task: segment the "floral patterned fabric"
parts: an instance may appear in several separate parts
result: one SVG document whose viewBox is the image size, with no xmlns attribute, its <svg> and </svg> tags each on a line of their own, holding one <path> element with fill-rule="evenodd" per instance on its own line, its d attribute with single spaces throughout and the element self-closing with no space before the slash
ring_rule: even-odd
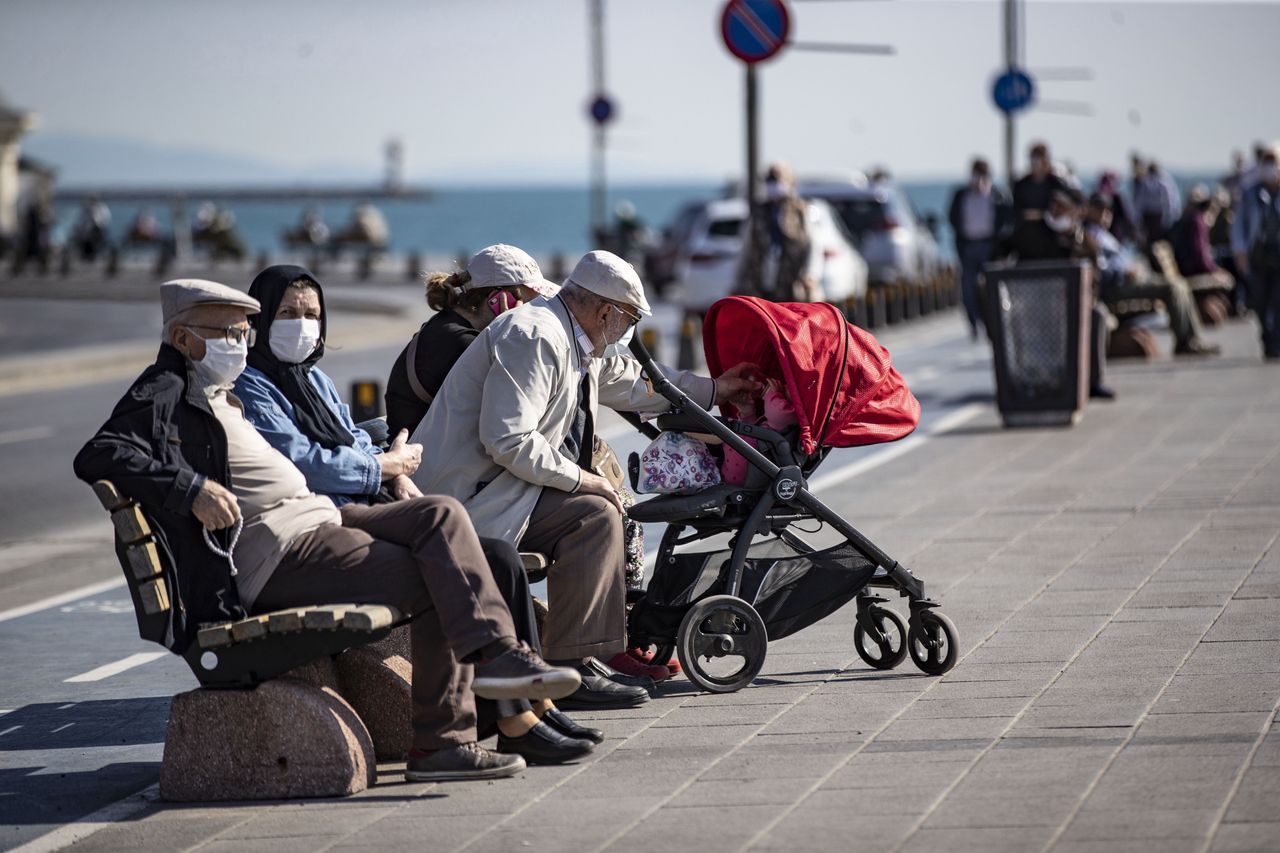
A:
<svg viewBox="0 0 1280 853">
<path fill-rule="evenodd" d="M 681 432 L 669 431 L 663 433 L 643 451 L 640 461 L 640 473 L 637 491 L 643 494 L 692 494 L 721 483 L 721 474 L 716 461 L 704 443 Z"/>
<path fill-rule="evenodd" d="M 624 515 L 623 520 L 626 583 L 628 588 L 639 588 L 643 585 L 644 571 L 644 532 L 641 524 L 628 516 Z M 617 491 L 625 510 L 636 504 L 636 498 L 624 484 Z"/>
</svg>

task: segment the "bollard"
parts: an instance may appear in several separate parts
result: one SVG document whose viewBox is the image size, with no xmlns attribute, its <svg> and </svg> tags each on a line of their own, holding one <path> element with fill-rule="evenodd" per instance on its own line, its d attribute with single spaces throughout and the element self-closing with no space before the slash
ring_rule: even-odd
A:
<svg viewBox="0 0 1280 853">
<path fill-rule="evenodd" d="M 118 275 L 120 266 L 119 249 L 113 246 L 108 251 L 104 270 L 106 278 L 114 278 Z"/>
<path fill-rule="evenodd" d="M 903 296 L 903 319 L 907 321 L 916 319 L 919 315 L 920 301 L 917 294 L 915 283 L 909 280 L 903 280 L 899 286 Z"/>
<path fill-rule="evenodd" d="M 376 380 L 357 380 L 352 382 L 350 397 L 351 403 L 350 407 L 352 419 L 356 424 L 383 416 L 383 396 L 381 392 L 380 382 Z"/>
<path fill-rule="evenodd" d="M 406 266 L 406 277 L 408 281 L 417 281 L 421 275 L 422 269 L 422 263 L 421 254 L 415 250 L 409 253 Z"/>
<path fill-rule="evenodd" d="M 695 370 L 697 359 L 697 345 L 699 334 L 700 319 L 695 313 L 687 312 L 681 325 L 677 368 L 681 370 Z"/>
<path fill-rule="evenodd" d="M 900 323 L 903 318 L 903 299 L 901 289 L 897 283 L 893 282 L 885 285 L 883 292 L 886 302 L 885 318 L 888 325 L 894 325 Z"/>
<path fill-rule="evenodd" d="M 863 328 L 876 329 L 883 325 L 880 313 L 882 304 L 880 287 L 876 285 L 869 285 L 864 299 L 866 324 Z"/>
<path fill-rule="evenodd" d="M 63 247 L 60 252 L 59 263 L 59 274 L 64 278 L 70 275 L 72 267 L 72 252 L 69 248 Z"/>
<path fill-rule="evenodd" d="M 365 282 L 369 280 L 372 274 L 374 254 L 372 249 L 363 253 L 360 259 L 357 272 L 357 277 L 359 281 Z"/>
<path fill-rule="evenodd" d="M 639 332 L 641 341 L 657 363 L 662 363 L 661 352 L 661 338 L 657 329 L 651 326 L 644 326 Z"/>
</svg>

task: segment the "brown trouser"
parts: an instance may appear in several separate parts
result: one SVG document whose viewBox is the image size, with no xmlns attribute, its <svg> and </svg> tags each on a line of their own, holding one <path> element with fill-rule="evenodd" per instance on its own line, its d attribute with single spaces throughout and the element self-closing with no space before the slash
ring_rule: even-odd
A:
<svg viewBox="0 0 1280 853">
<path fill-rule="evenodd" d="M 476 741 L 475 701 L 471 691 L 472 667 L 462 662 L 493 641 L 516 636 L 510 614 L 500 595 L 465 509 L 454 498 L 430 496 L 374 506 L 350 505 L 341 508 L 342 525 L 326 525 L 295 539 L 254 603 L 258 613 L 306 604 L 383 603 L 415 616 L 411 628 L 414 746 L 425 751 Z"/>
<path fill-rule="evenodd" d="M 549 611 L 542 636 L 543 657 L 550 661 L 567 661 L 594 656 L 607 659 L 625 649 L 625 564 L 621 516 L 611 502 L 601 496 L 569 493 L 545 487 L 531 515 L 529 525 L 520 543 L 520 549 L 546 554 L 551 562 L 548 577 Z"/>
</svg>

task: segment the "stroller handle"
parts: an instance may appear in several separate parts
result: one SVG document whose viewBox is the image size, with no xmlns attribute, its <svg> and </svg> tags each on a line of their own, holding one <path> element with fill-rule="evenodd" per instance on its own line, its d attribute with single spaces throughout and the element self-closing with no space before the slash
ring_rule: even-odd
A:
<svg viewBox="0 0 1280 853">
<path fill-rule="evenodd" d="M 640 364 L 653 386 L 654 390 L 674 405 L 681 406 L 686 402 L 687 398 L 683 392 L 667 379 L 665 373 L 655 361 L 645 345 L 637 334 L 629 343 L 629 350 Z"/>
</svg>

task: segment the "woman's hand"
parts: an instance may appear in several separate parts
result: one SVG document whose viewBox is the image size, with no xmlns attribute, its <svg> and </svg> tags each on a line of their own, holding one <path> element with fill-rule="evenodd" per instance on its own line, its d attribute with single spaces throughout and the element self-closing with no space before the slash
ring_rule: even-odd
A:
<svg viewBox="0 0 1280 853">
<path fill-rule="evenodd" d="M 400 476 L 412 476 L 420 466 L 422 454 L 422 444 L 408 443 L 408 433 L 407 429 L 402 429 L 395 438 L 389 450 L 374 457 L 379 463 L 381 467 L 381 480 L 385 482 Z"/>
</svg>

